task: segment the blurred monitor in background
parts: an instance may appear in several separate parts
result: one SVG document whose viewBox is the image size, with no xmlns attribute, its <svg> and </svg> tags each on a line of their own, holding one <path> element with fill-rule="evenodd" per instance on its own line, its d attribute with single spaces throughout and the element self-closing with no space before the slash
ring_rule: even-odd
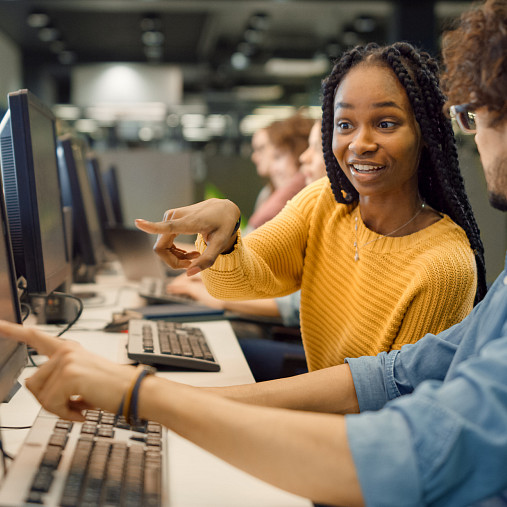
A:
<svg viewBox="0 0 507 507">
<path fill-rule="evenodd" d="M 57 145 L 57 153 L 62 192 L 63 204 L 72 208 L 72 258 L 74 282 L 91 282 L 94 278 L 94 272 L 106 259 L 105 247 L 103 237 L 103 232 L 83 151 L 83 144 L 77 139 L 68 133 L 58 138 Z"/>
</svg>

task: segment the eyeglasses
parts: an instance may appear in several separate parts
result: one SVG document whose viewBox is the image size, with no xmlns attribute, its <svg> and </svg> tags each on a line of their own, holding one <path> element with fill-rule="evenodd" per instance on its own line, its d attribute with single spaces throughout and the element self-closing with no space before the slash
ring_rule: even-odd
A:
<svg viewBox="0 0 507 507">
<path fill-rule="evenodd" d="M 452 118 L 454 118 L 461 129 L 465 134 L 472 134 L 476 133 L 476 116 L 474 112 L 470 110 L 473 106 L 470 104 L 463 104 L 461 105 L 454 105 L 450 107 L 450 113 Z"/>
</svg>

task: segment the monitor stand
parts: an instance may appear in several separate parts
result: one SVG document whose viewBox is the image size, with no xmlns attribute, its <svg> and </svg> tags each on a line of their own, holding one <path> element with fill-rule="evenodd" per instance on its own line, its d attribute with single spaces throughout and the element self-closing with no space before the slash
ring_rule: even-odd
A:
<svg viewBox="0 0 507 507">
<path fill-rule="evenodd" d="M 21 386 L 22 385 L 18 382 L 20 381 L 16 381 L 9 392 L 5 399 L 4 398 L 3 403 L 8 403 L 13 397 L 20 388 Z"/>
<path fill-rule="evenodd" d="M 96 265 L 89 265 L 81 263 L 74 266 L 73 275 L 73 283 L 79 284 L 80 283 L 95 283 L 95 277 L 97 269 Z"/>
</svg>

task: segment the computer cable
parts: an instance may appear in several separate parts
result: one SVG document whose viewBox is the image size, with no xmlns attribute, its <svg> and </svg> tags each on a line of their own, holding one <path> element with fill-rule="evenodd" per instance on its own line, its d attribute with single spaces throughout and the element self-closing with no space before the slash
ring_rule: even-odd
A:
<svg viewBox="0 0 507 507">
<path fill-rule="evenodd" d="M 27 311 L 25 312 L 27 313 L 21 316 L 23 322 L 28 318 L 31 312 L 31 308 L 28 304 L 21 302 L 20 304 L 21 310 Z"/>
<path fill-rule="evenodd" d="M 58 292 L 54 292 L 50 295 L 71 299 L 77 302 L 78 306 L 78 310 L 77 310 L 75 318 L 69 322 L 65 328 L 59 332 L 56 336 L 60 337 L 74 325 L 80 317 L 83 311 L 84 307 L 83 303 L 81 299 L 71 294 Z"/>
<path fill-rule="evenodd" d="M 6 460 L 8 459 L 13 460 L 12 456 L 6 452 L 3 446 L 3 442 L 1 436 L 0 437 L 0 450 L 2 462 L 3 475 L 7 474 L 7 464 Z"/>
</svg>

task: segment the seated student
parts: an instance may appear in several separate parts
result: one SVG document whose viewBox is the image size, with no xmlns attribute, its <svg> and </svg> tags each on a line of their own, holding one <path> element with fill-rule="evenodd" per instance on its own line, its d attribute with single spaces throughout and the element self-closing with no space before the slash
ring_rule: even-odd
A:
<svg viewBox="0 0 507 507">
<path fill-rule="evenodd" d="M 505 505 L 507 481 L 504 465 L 507 459 L 507 259 L 505 268 L 484 299 L 463 322 L 438 335 L 427 335 L 421 340 L 398 351 L 349 360 L 347 364 L 286 379 L 229 388 L 202 389 L 167 381 L 155 376 L 145 377 L 138 392 L 139 416 L 154 419 L 230 463 L 278 487 L 326 504 L 402 506 L 428 505 L 465 506 L 490 498 L 484 505 Z M 463 105 L 456 109 L 466 129 L 472 129 L 470 113 L 475 113 L 477 124 L 476 142 L 479 148 L 492 205 L 507 212 L 507 104 L 504 93 L 507 88 L 507 7 L 504 1 L 491 0 L 464 15 L 461 27 L 444 38 L 445 81 L 450 102 Z M 139 371 L 132 367 L 110 363 L 73 344 L 18 325 L 1 322 L 0 334 L 29 344 L 51 357 L 26 384 L 46 408 L 72 420 L 82 420 L 81 408 L 100 407 L 114 412 Z"/>
<path fill-rule="evenodd" d="M 139 220 L 136 225 L 147 232 L 160 234 L 155 247 L 163 260 L 173 267 L 186 268 L 189 276 L 199 272 L 213 297 L 229 300 L 279 297 L 301 289 L 301 330 L 309 371 L 341 364 L 345 357 L 355 357 L 393 350 L 418 340 L 427 332 L 439 332 L 462 320 L 472 308 L 475 295 L 479 301 L 485 293 L 485 275 L 482 243 L 461 177 L 451 123 L 441 110 L 445 98 L 438 86 L 436 61 L 407 44 L 398 43 L 382 48 L 372 45 L 357 48 L 344 54 L 323 84 L 323 150 L 328 176 L 309 185 L 293 198 L 277 216 L 243 238 L 233 230 L 240 214 L 236 204 L 226 200 L 211 200 L 166 212 L 166 221 L 155 223 Z M 173 240 L 180 233 L 201 233 L 198 243 L 199 252 L 184 253 L 173 249 Z"/>
</svg>

